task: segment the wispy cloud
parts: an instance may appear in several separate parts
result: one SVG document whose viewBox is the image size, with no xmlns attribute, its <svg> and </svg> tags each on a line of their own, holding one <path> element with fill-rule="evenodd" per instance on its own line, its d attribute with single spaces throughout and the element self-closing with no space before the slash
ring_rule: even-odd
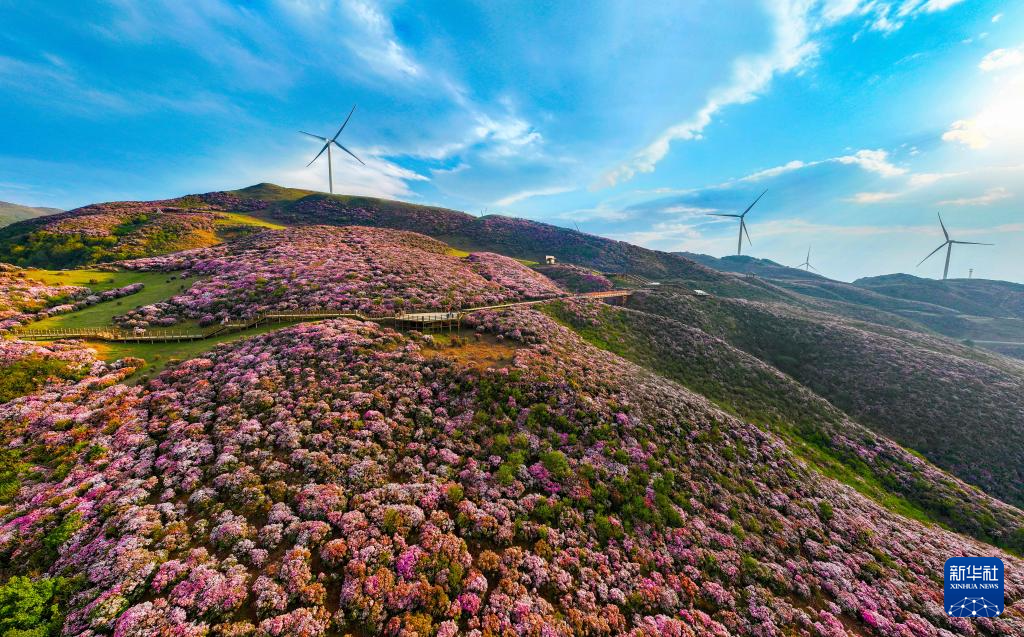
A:
<svg viewBox="0 0 1024 637">
<path fill-rule="evenodd" d="M 896 192 L 859 192 L 846 200 L 854 203 L 863 204 L 870 204 L 879 203 L 898 198 L 904 193 Z"/>
<path fill-rule="evenodd" d="M 374 3 L 361 0 L 347 0 L 343 3 L 345 11 L 353 17 L 356 24 L 361 27 L 360 37 L 348 40 L 349 48 L 359 56 L 370 67 L 375 69 L 384 76 L 416 78 L 422 75 L 421 65 L 414 61 L 396 37 L 392 23 Z"/>
<path fill-rule="evenodd" d="M 983 206 L 992 204 L 1001 201 L 1012 198 L 1013 194 L 1004 187 L 998 187 L 988 190 L 984 194 L 974 197 L 958 198 L 945 200 L 938 202 L 939 205 L 962 206 Z"/>
<path fill-rule="evenodd" d="M 553 186 L 551 187 L 520 191 L 497 200 L 492 204 L 501 207 L 509 206 L 529 198 L 544 196 L 550 196 L 573 191 L 575 188 L 571 186 Z"/>
</svg>

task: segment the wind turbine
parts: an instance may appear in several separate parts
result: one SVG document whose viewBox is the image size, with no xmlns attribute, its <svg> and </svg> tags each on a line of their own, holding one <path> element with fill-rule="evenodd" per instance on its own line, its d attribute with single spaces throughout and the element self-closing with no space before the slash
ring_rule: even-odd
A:
<svg viewBox="0 0 1024 637">
<path fill-rule="evenodd" d="M 752 245 L 745 223 L 745 216 L 768 190 L 764 190 L 742 214 L 728 214 L 708 213 L 712 216 L 738 218 L 740 221 L 739 235 L 738 240 L 737 255 L 741 255 L 742 245 L 742 240 L 745 233 L 747 235 L 748 243 Z"/>
<path fill-rule="evenodd" d="M 356 107 L 354 105 L 348 116 L 338 130 L 334 137 L 330 139 L 303 131 L 299 132 L 322 141 L 324 144 L 320 151 L 306 167 L 310 166 L 327 150 L 329 176 L 329 192 L 333 194 L 333 170 L 332 163 L 331 144 L 335 145 L 365 166 L 365 163 L 345 147 L 336 141 L 339 136 L 349 121 Z"/>
<path fill-rule="evenodd" d="M 929 258 L 944 247 L 947 247 L 943 277 L 943 281 L 947 279 L 952 246 L 954 244 L 977 245 L 982 245 L 991 246 L 995 244 L 988 243 L 970 242 L 954 240 L 950 239 L 949 233 L 945 227 L 940 214 L 937 213 L 943 233 L 946 241 L 934 250 L 919 263 L 918 267 L 922 264 Z"/>
<path fill-rule="evenodd" d="M 810 245 L 804 262 L 796 267 L 799 268 L 804 268 L 806 271 L 810 269 L 814 270 L 816 272 L 820 273 L 820 271 L 812 265 L 810 264 L 809 259 L 811 251 Z"/>
</svg>

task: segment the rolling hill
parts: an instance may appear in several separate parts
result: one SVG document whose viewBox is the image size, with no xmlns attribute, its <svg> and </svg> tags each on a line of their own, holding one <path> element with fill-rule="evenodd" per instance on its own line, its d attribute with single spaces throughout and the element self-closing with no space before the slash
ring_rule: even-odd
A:
<svg viewBox="0 0 1024 637">
<path fill-rule="evenodd" d="M 38 207 L 26 206 L 14 203 L 0 201 L 0 227 L 6 226 L 11 224 L 17 222 L 42 216 L 54 214 L 62 212 L 60 209 L 44 207 Z"/>
<path fill-rule="evenodd" d="M 967 279 L 941 281 L 900 274 L 860 279 L 851 283 L 836 281 L 814 273 L 779 265 L 773 261 L 745 256 L 714 257 L 690 253 L 680 253 L 697 262 L 720 271 L 757 277 L 762 281 L 797 294 L 787 302 L 822 311 L 834 311 L 843 316 L 928 333 L 937 333 L 1024 360 L 1024 285 L 1002 281 Z M 823 303 L 808 302 L 808 298 L 817 299 Z M 876 311 L 873 316 L 867 313 L 868 309 Z"/>
<path fill-rule="evenodd" d="M 1024 428 L 1024 363 L 986 353 L 936 337 L 900 330 L 866 329 L 833 316 L 810 313 L 779 304 L 767 304 L 734 299 L 706 299 L 660 290 L 634 296 L 632 307 L 695 326 L 768 363 L 815 392 L 863 424 L 920 453 L 939 466 L 1011 504 L 1024 505 L 1024 441 L 1015 433 Z M 1008 459 L 997 464 L 987 461 L 993 457 Z"/>
</svg>

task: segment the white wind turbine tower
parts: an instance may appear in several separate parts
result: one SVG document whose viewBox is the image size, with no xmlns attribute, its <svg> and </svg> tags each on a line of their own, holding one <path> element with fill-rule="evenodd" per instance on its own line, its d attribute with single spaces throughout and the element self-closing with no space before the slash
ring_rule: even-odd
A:
<svg viewBox="0 0 1024 637">
<path fill-rule="evenodd" d="M 737 251 L 737 255 L 740 255 L 742 250 L 742 240 L 745 233 L 747 236 L 748 244 L 752 244 L 745 223 L 745 216 L 768 190 L 764 190 L 742 214 L 728 214 L 708 213 L 713 216 L 736 218 L 740 219 L 740 224 Z"/>
<path fill-rule="evenodd" d="M 299 132 L 324 142 L 324 144 L 320 151 L 307 166 L 308 167 L 318 159 L 326 149 L 327 153 L 329 174 L 329 192 L 333 194 L 333 168 L 332 163 L 331 144 L 335 145 L 365 166 L 365 163 L 345 147 L 336 141 L 350 119 L 356 107 L 354 105 L 348 116 L 338 130 L 334 137 L 330 139 L 303 131 Z"/>
<path fill-rule="evenodd" d="M 942 279 L 947 280 L 951 253 L 952 245 L 956 244 L 969 245 L 980 245 L 991 246 L 995 244 L 988 243 L 970 242 L 954 240 L 950 239 L 949 233 L 945 227 L 940 214 L 937 213 L 943 233 L 946 241 L 934 250 L 919 263 L 918 267 L 922 264 L 929 258 L 944 247 L 947 247 L 944 270 Z"/>
<path fill-rule="evenodd" d="M 808 248 L 807 255 L 804 262 L 795 267 L 802 268 L 806 271 L 810 269 L 820 274 L 820 271 L 812 265 L 811 265 L 809 261 L 811 250 L 810 245 Z"/>
</svg>

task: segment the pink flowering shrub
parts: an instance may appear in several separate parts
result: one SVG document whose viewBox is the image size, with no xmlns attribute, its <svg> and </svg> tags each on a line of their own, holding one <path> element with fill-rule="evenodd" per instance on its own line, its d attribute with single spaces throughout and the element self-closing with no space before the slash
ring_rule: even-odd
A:
<svg viewBox="0 0 1024 637">
<path fill-rule="evenodd" d="M 121 324 L 146 326 L 167 317 L 181 316 L 197 319 L 206 324 L 227 318 L 238 319 L 269 311 L 333 310 L 380 314 L 489 305 L 518 300 L 550 297 L 565 293 L 552 282 L 512 259 L 480 252 L 465 259 L 447 255 L 447 246 L 424 236 L 406 232 L 358 227 L 339 228 L 315 226 L 263 233 L 216 248 L 124 263 L 129 268 L 175 270 L 185 268 L 187 273 L 204 277 L 184 292 L 164 303 L 153 305 L 122 317 Z"/>
<path fill-rule="evenodd" d="M 729 405 L 739 416 L 761 423 L 786 423 L 776 429 L 785 436 L 794 437 L 829 457 L 829 461 L 845 464 L 852 473 L 868 476 L 880 486 L 874 497 L 888 500 L 894 494 L 910 501 L 935 520 L 965 534 L 1007 548 L 1024 551 L 1024 513 L 943 472 L 933 464 L 858 423 L 824 399 L 770 365 L 696 327 L 660 315 L 583 299 L 572 299 L 545 304 L 545 311 L 572 326 L 578 333 L 620 355 L 681 384 L 718 403 Z M 808 458 L 813 462 L 820 461 L 821 455 Z"/>
<path fill-rule="evenodd" d="M 58 304 L 72 302 L 88 295 L 90 291 L 86 287 L 66 285 L 52 285 L 33 280 L 25 276 L 20 268 L 0 263 L 0 332 L 7 330 L 35 319 L 49 308 L 53 311 Z"/>
<path fill-rule="evenodd" d="M 946 617 L 935 581 L 948 555 L 999 553 L 977 542 L 891 514 L 847 487 L 819 476 L 793 457 L 781 439 L 720 411 L 703 398 L 599 349 L 534 310 L 473 314 L 473 325 L 517 349 L 511 364 L 482 370 L 439 354 L 426 358 L 416 341 L 371 323 L 342 320 L 300 325 L 223 346 L 170 368 L 145 387 L 126 387 L 110 374 L 0 405 L 0 443 L 24 460 L 15 491 L 0 511 L 0 565 L 6 573 L 76 577 L 78 591 L 66 599 L 65 635 L 559 635 L 881 635 L 1016 634 L 1023 632 L 1024 563 L 1005 553 L 1008 606 L 1002 619 L 968 624 Z"/>
<path fill-rule="evenodd" d="M 565 288 L 575 292 L 591 292 L 611 290 L 614 286 L 611 280 L 596 271 L 567 263 L 559 263 L 551 265 L 538 265 L 533 268 Z"/>
</svg>

